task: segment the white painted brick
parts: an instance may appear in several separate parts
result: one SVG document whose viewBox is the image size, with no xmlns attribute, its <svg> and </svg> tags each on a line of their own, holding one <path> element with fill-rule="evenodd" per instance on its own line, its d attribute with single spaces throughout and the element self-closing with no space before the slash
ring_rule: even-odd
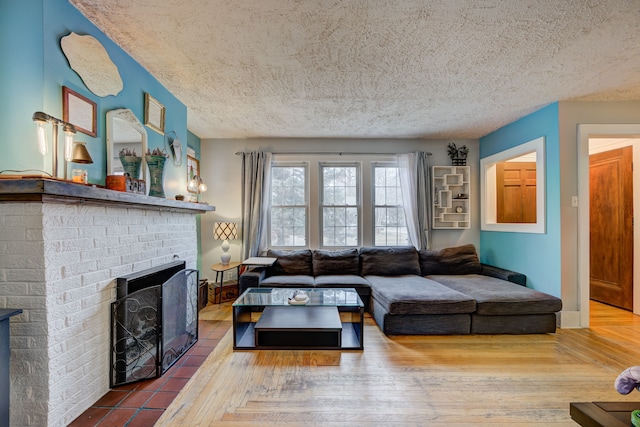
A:
<svg viewBox="0 0 640 427">
<path fill-rule="evenodd" d="M 0 305 L 18 302 L 35 305 L 21 314 L 21 322 L 12 322 L 12 344 L 17 350 L 13 353 L 24 363 L 12 369 L 12 392 L 24 398 L 12 403 L 12 412 L 23 414 L 19 419 L 12 418 L 16 425 L 67 425 L 108 390 L 110 304 L 117 277 L 169 262 L 175 253 L 187 261 L 188 266 L 195 265 L 197 235 L 194 215 L 129 208 L 109 208 L 87 205 L 63 205 L 34 203 L 0 207 L 0 215 L 13 209 L 15 217 L 28 212 L 36 215 L 25 222 L 12 222 L 22 231 L 13 236 L 19 240 L 0 240 L 0 254 L 10 254 L 12 258 L 0 257 L 0 287 L 9 284 L 12 296 L 0 290 Z M 37 278 L 38 273 L 26 273 L 21 270 L 39 270 L 46 281 L 28 282 L 25 278 Z M 21 275 L 22 280 L 6 281 L 8 269 L 14 279 Z M 48 354 L 52 373 L 46 370 Z M 0 235 L 8 228 L 0 223 Z M 28 224 L 45 224 L 44 229 Z M 32 373 L 25 375 L 17 375 L 15 371 Z M 52 400 L 45 402 L 40 398 L 47 396 Z"/>
<path fill-rule="evenodd" d="M 28 283 L 28 295 L 33 296 L 40 296 L 44 297 L 46 294 L 46 286 L 45 282 L 39 282 L 35 283 L 31 282 L 33 283 Z"/>
<path fill-rule="evenodd" d="M 82 274 L 81 279 L 83 286 L 91 292 L 95 292 L 97 287 L 102 287 L 101 284 L 109 282 L 112 278 L 109 274 L 109 269 L 103 269 L 90 273 Z"/>
<path fill-rule="evenodd" d="M 79 238 L 93 238 L 102 237 L 106 236 L 106 228 L 102 226 L 93 226 L 89 227 L 84 227 L 79 230 Z"/>
<path fill-rule="evenodd" d="M 45 227 L 66 228 L 72 228 L 76 229 L 78 228 L 92 226 L 93 224 L 93 218 L 90 216 L 79 215 L 75 214 L 76 215 L 58 216 L 46 216 L 43 223 Z"/>
<path fill-rule="evenodd" d="M 78 230 L 73 228 L 67 227 L 69 228 L 64 228 L 45 227 L 43 230 L 43 238 L 48 241 L 53 240 L 57 240 L 78 239 Z"/>
<path fill-rule="evenodd" d="M 5 270 L 7 281 L 12 282 L 16 282 L 20 281 L 25 282 L 40 282 L 45 280 L 45 273 L 44 269 L 7 269 Z"/>
<path fill-rule="evenodd" d="M 21 241 L 26 241 L 26 228 L 3 228 L 0 232 L 0 240 L 5 241 L 14 241 L 12 242 Z"/>
<path fill-rule="evenodd" d="M 94 260 L 87 261 L 77 262 L 73 264 L 64 266 L 63 269 L 63 278 L 67 278 L 82 274 L 83 272 L 96 270 L 96 261 Z"/>
<path fill-rule="evenodd" d="M 25 309 L 42 309 L 46 308 L 46 301 L 44 298 L 36 296 L 7 296 L 7 304 L 12 307 L 17 307 Z"/>
<path fill-rule="evenodd" d="M 29 294 L 28 288 L 28 284 L 24 283 L 4 283 L 0 285 L 0 292 L 5 296 L 23 296 Z"/>
<path fill-rule="evenodd" d="M 16 255 L 34 256 L 38 255 L 43 254 L 43 246 L 42 242 L 13 241 L 14 242 L 8 242 L 7 245 L 6 252 Z"/>
<path fill-rule="evenodd" d="M 42 228 L 43 224 L 42 216 L 22 215 L 6 215 L 5 218 L 5 227 L 30 228 Z"/>
<path fill-rule="evenodd" d="M 126 226 L 110 226 L 106 228 L 106 235 L 111 237 L 116 236 L 120 236 L 127 235 L 128 231 L 128 227 Z"/>
<path fill-rule="evenodd" d="M 54 253 L 58 253 L 75 252 L 88 250 L 93 249 L 94 245 L 94 238 L 76 238 L 74 239 L 60 240 L 56 240 L 50 241 L 45 244 L 45 251 L 47 254 Z"/>
</svg>

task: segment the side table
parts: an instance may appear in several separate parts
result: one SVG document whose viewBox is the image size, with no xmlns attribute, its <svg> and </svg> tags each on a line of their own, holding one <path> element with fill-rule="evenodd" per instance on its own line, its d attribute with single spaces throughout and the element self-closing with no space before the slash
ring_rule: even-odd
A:
<svg viewBox="0 0 640 427">
<path fill-rule="evenodd" d="M 234 269 L 236 269 L 236 276 L 239 280 L 241 262 L 230 262 L 227 266 L 220 263 L 215 264 L 210 267 L 212 270 L 216 272 L 216 276 L 215 280 L 214 285 L 219 285 L 220 290 L 218 300 L 219 305 L 222 301 L 222 291 L 224 280 L 224 272 Z"/>
</svg>

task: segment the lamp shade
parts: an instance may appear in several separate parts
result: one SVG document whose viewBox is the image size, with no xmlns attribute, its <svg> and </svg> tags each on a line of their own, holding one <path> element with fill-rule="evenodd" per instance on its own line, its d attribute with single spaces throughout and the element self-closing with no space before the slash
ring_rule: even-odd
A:
<svg viewBox="0 0 640 427">
<path fill-rule="evenodd" d="M 75 163 L 88 164 L 94 163 L 86 147 L 83 143 L 75 143 L 74 145 L 72 159 L 71 157 L 71 162 Z"/>
<path fill-rule="evenodd" d="M 233 240 L 237 239 L 237 235 L 238 229 L 236 223 L 228 222 L 214 222 L 213 236 L 215 240 Z"/>
</svg>

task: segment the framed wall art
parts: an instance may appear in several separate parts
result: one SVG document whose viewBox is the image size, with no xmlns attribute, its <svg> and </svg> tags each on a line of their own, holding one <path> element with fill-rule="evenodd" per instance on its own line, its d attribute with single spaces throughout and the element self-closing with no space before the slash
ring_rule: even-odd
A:
<svg viewBox="0 0 640 427">
<path fill-rule="evenodd" d="M 73 125 L 77 131 L 81 132 L 93 137 L 97 137 L 97 104 L 84 96 L 67 87 L 62 86 L 63 112 L 63 120 Z"/>
<path fill-rule="evenodd" d="M 155 131 L 163 135 L 164 134 L 165 120 L 165 107 L 157 100 L 147 93 L 145 93 L 145 97 L 144 101 L 145 105 L 144 116 L 144 124 Z"/>
</svg>

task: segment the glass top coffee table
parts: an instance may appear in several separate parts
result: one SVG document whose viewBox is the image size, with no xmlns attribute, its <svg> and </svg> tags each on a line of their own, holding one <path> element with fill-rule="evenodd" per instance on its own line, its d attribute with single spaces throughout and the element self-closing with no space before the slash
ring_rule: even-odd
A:
<svg viewBox="0 0 640 427">
<path fill-rule="evenodd" d="M 248 288 L 233 304 L 233 334 L 235 350 L 262 349 L 363 349 L 363 331 L 364 305 L 356 290 L 351 288 Z M 309 299 L 300 303 L 292 299 L 296 291 L 305 291 Z"/>
</svg>

